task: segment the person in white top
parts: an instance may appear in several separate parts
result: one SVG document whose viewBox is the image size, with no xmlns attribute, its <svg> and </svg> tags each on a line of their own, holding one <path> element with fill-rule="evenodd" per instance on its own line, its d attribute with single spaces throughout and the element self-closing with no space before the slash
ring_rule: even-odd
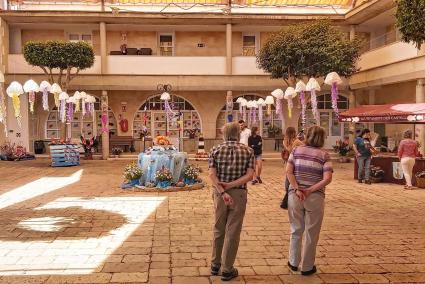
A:
<svg viewBox="0 0 425 284">
<path fill-rule="evenodd" d="M 240 120 L 239 123 L 241 129 L 240 136 L 240 143 L 248 146 L 248 140 L 251 135 L 251 131 L 246 125 L 244 120 Z"/>
</svg>

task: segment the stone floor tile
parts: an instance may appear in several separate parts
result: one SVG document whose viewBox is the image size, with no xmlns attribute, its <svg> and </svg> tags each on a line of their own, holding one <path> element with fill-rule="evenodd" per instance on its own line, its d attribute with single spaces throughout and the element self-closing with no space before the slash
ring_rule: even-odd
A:
<svg viewBox="0 0 425 284">
<path fill-rule="evenodd" d="M 279 276 L 283 283 L 288 284 L 319 284 L 323 283 L 322 279 L 321 279 L 316 275 L 314 275 L 306 277 L 299 274 L 292 274 L 290 275 L 281 275 Z"/>
<path fill-rule="evenodd" d="M 113 273 L 111 281 L 111 283 L 146 283 L 148 280 L 148 273 L 141 273 L 135 272 L 137 273 Z"/>
<path fill-rule="evenodd" d="M 153 276 L 154 277 L 170 277 L 171 275 L 170 269 L 149 269 L 149 277 Z"/>
<path fill-rule="evenodd" d="M 172 268 L 172 275 L 173 277 L 178 276 L 189 276 L 187 277 L 194 276 L 199 276 L 199 271 L 197 267 L 178 267 L 176 268 Z"/>
<path fill-rule="evenodd" d="M 281 284 L 283 283 L 279 277 L 277 276 L 244 276 L 245 282 L 247 284 Z"/>
<path fill-rule="evenodd" d="M 109 283 L 110 280 L 112 275 L 108 273 L 94 273 L 96 274 L 80 275 L 54 275 L 50 276 L 46 283 L 47 284 L 72 283 L 84 284 L 101 283 Z"/>
<path fill-rule="evenodd" d="M 184 277 L 178 276 L 172 278 L 172 283 L 175 284 L 210 284 L 209 278 L 207 277 Z"/>
<path fill-rule="evenodd" d="M 326 283 L 339 283 L 337 284 L 346 283 L 358 283 L 358 280 L 349 274 L 318 274 L 318 278 L 319 277 Z"/>
<path fill-rule="evenodd" d="M 384 275 L 378 274 L 352 274 L 353 277 L 357 279 L 359 283 L 389 283 L 389 281 Z"/>
</svg>

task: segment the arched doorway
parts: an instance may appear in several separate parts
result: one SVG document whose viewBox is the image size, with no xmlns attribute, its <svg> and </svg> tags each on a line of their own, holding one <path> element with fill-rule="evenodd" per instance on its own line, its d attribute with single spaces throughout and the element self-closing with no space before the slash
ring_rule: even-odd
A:
<svg viewBox="0 0 425 284">
<path fill-rule="evenodd" d="M 89 138 L 98 135 L 102 132 L 101 116 L 100 101 L 96 96 L 96 101 L 94 105 L 95 111 L 95 115 L 93 116 L 86 115 L 83 119 L 82 112 L 78 112 L 74 114 L 73 120 L 71 124 L 71 139 L 79 139 L 81 134 L 84 137 Z M 58 110 L 55 106 L 48 114 L 45 126 L 45 139 L 59 139 L 61 136 L 60 125 L 61 123 Z M 109 129 L 110 135 L 116 135 L 117 131 L 117 125 L 115 117 L 111 109 L 109 107 L 108 111 L 109 123 Z"/>
<path fill-rule="evenodd" d="M 202 125 L 200 116 L 197 110 L 193 106 L 192 104 L 183 98 L 175 95 L 171 95 L 170 105 L 174 111 L 182 113 L 182 128 L 179 134 L 179 126 L 177 122 L 177 118 L 169 120 L 166 115 L 164 101 L 160 100 L 160 95 L 156 95 L 146 100 L 135 114 L 133 125 L 133 134 L 134 138 L 140 138 L 143 128 L 146 127 L 149 136 L 154 137 L 167 135 L 167 130 L 170 138 L 182 138 L 189 138 L 191 132 L 195 131 L 198 132 L 202 132 Z"/>
<path fill-rule="evenodd" d="M 275 113 L 275 108 L 272 104 L 272 112 L 270 116 L 266 116 L 266 107 L 264 107 L 263 114 L 263 119 L 262 123 L 256 121 L 255 125 L 258 126 L 263 137 L 269 137 L 268 127 L 272 125 L 281 129 L 282 127 L 282 122 L 278 114 Z M 249 94 L 247 95 L 243 95 L 233 98 L 233 109 L 232 113 L 233 117 L 233 121 L 237 121 L 243 118 L 239 111 L 239 103 L 236 102 L 238 97 L 243 97 L 247 100 L 257 100 L 263 97 L 256 94 Z M 227 121 L 226 116 L 226 105 L 224 105 L 218 116 L 216 123 L 216 136 L 218 139 L 221 135 L 221 130 L 224 125 Z M 249 127 L 253 126 L 254 123 L 248 120 L 247 122 Z"/>
<path fill-rule="evenodd" d="M 349 123 L 340 123 L 336 114 L 332 108 L 332 101 L 331 94 L 325 94 L 323 95 L 317 96 L 317 102 L 318 108 L 320 115 L 320 126 L 324 128 L 326 132 L 327 136 L 325 148 L 332 148 L 333 145 L 335 145 L 337 140 L 341 139 L 345 136 L 349 136 Z M 340 95 L 338 99 L 338 109 L 341 111 L 347 110 L 349 107 L 349 101 L 347 97 Z M 308 109 L 306 116 L 306 128 L 311 126 L 316 125 L 316 121 L 313 116 L 311 109 L 311 105 L 309 105 Z M 301 118 L 299 121 L 299 127 L 301 130 Z"/>
</svg>

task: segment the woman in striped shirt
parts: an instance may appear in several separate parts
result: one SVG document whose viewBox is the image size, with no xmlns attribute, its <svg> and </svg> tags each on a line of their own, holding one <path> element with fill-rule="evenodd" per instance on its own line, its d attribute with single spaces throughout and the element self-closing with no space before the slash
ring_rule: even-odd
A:
<svg viewBox="0 0 425 284">
<path fill-rule="evenodd" d="M 287 174 L 290 184 L 290 189 L 288 203 L 288 212 L 291 229 L 291 233 L 288 265 L 293 271 L 297 271 L 301 260 L 301 248 L 303 233 L 306 233 L 302 260 L 302 264 L 301 275 L 310 275 L 316 272 L 315 260 L 316 250 L 324 214 L 324 210 L 325 188 L 332 180 L 333 169 L 329 154 L 325 151 L 321 149 L 324 145 L 326 133 L 324 129 L 318 126 L 313 126 L 308 129 L 304 146 L 297 147 L 290 156 L 287 167 Z"/>
</svg>

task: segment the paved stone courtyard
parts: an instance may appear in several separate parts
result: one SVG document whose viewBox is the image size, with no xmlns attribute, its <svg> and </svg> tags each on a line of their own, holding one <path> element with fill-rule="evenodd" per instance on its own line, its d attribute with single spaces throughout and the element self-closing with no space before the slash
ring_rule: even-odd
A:
<svg viewBox="0 0 425 284">
<path fill-rule="evenodd" d="M 209 261 L 211 246 L 212 209 L 211 188 L 189 192 L 161 193 L 145 193 L 119 190 L 118 186 L 122 179 L 122 169 L 128 161 L 83 161 L 81 167 L 63 168 L 50 168 L 46 159 L 24 162 L 0 162 L 0 283 L 163 283 L 186 284 L 220 283 L 219 277 L 209 277 Z M 236 263 L 241 275 L 233 283 L 425 283 L 425 190 L 403 191 L 399 186 L 378 184 L 370 186 L 358 185 L 352 178 L 352 165 L 338 165 L 333 184 L 328 188 L 325 218 L 318 250 L 317 262 L 319 273 L 310 277 L 303 277 L 296 273 L 292 273 L 286 268 L 289 233 L 287 212 L 279 208 L 282 191 L 282 167 L 279 161 L 266 161 L 262 185 L 250 186 L 249 200 L 238 258 Z M 205 169 L 207 164 L 200 162 Z"/>
</svg>

